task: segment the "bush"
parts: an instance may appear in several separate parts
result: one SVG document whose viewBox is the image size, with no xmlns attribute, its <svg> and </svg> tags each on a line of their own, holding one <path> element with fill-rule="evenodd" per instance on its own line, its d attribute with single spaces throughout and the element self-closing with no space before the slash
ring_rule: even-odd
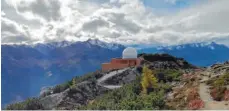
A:
<svg viewBox="0 0 229 111">
<path fill-rule="evenodd" d="M 188 105 L 188 108 L 191 110 L 199 110 L 199 109 L 204 107 L 204 102 L 203 101 L 199 99 L 195 99 L 195 100 L 190 101 Z"/>
<path fill-rule="evenodd" d="M 224 100 L 228 101 L 229 99 L 229 90 L 226 90 L 224 94 Z"/>
<path fill-rule="evenodd" d="M 122 87 L 118 89 L 112 90 L 112 91 L 98 97 L 94 100 L 93 99 L 93 103 L 88 104 L 77 109 L 97 110 L 134 110 L 153 109 L 163 109 L 165 105 L 164 98 L 164 91 L 157 91 L 151 92 L 148 94 L 142 94 L 141 91 L 141 86 L 140 81 L 141 83 L 141 78 L 137 76 L 137 80 L 129 84 L 125 85 Z"/>
<path fill-rule="evenodd" d="M 154 71 L 156 72 L 156 78 L 157 76 L 159 83 L 161 81 L 165 82 L 180 81 L 180 78 L 182 74 L 181 71 L 173 69 L 168 69 L 164 70 L 158 70 Z"/>
<path fill-rule="evenodd" d="M 214 100 L 219 101 L 223 100 L 224 94 L 226 90 L 226 87 L 222 87 L 218 86 L 220 87 L 213 87 L 210 92 L 211 95 Z"/>
<path fill-rule="evenodd" d="M 164 91 L 162 90 L 158 92 L 152 92 L 148 95 L 144 95 L 140 96 L 140 100 L 139 98 L 141 106 L 140 108 L 142 108 L 139 110 L 159 110 L 164 108 L 165 106 L 164 95 Z"/>
<path fill-rule="evenodd" d="M 102 75 L 100 72 L 96 72 L 94 73 L 89 73 L 82 76 L 78 76 L 73 78 L 73 79 L 62 84 L 56 85 L 53 89 L 53 93 L 58 93 L 62 92 L 67 89 L 70 88 L 75 87 L 77 84 L 86 80 L 89 81 L 94 81 L 99 78 L 103 76 Z"/>
<path fill-rule="evenodd" d="M 27 99 L 27 100 L 23 102 L 19 102 L 14 104 L 11 104 L 6 107 L 6 110 L 40 110 L 44 109 L 42 105 L 39 100 L 40 99 L 34 98 L 30 98 L 32 99 Z"/>
<path fill-rule="evenodd" d="M 224 79 L 221 77 L 219 78 L 213 82 L 213 86 L 217 87 L 218 86 L 224 86 L 225 84 Z"/>
<path fill-rule="evenodd" d="M 188 91 L 187 100 L 187 101 L 191 101 L 199 98 L 199 94 L 196 88 L 192 88 Z"/>
<path fill-rule="evenodd" d="M 172 91 L 172 86 L 169 84 L 164 83 L 160 83 L 160 87 L 159 88 L 164 90 L 165 92 L 166 93 Z"/>
<path fill-rule="evenodd" d="M 222 75 L 217 78 L 218 77 L 215 77 L 207 81 L 207 84 L 215 87 L 220 86 L 222 86 L 229 85 L 229 74 L 227 73 L 223 75 Z"/>
<path fill-rule="evenodd" d="M 53 88 L 53 93 L 58 93 L 62 92 L 71 86 L 67 83 L 59 85 L 58 85 Z"/>
</svg>

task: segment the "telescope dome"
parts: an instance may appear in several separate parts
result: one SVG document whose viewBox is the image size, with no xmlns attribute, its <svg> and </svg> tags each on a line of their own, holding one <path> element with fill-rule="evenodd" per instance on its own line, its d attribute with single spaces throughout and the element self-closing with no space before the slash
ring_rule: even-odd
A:
<svg viewBox="0 0 229 111">
<path fill-rule="evenodd" d="M 127 47 L 126 50 L 125 48 L 122 54 L 122 58 L 124 59 L 131 58 L 137 58 L 137 53 L 136 49 L 131 47 Z"/>
</svg>

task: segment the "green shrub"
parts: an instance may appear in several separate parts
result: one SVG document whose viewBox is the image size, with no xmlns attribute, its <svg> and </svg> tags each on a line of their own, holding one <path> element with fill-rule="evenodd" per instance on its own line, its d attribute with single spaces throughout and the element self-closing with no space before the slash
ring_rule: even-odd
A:
<svg viewBox="0 0 229 111">
<path fill-rule="evenodd" d="M 169 84 L 164 83 L 160 83 L 160 87 L 159 88 L 164 90 L 166 93 L 172 91 L 172 86 Z"/>
<path fill-rule="evenodd" d="M 62 92 L 71 86 L 67 83 L 64 84 L 58 85 L 56 85 L 53 89 L 53 93 L 58 93 Z"/>
<path fill-rule="evenodd" d="M 224 86 L 225 84 L 224 80 L 225 81 L 222 77 L 217 79 L 213 82 L 213 86 L 217 86 L 215 87 L 220 86 Z"/>
<path fill-rule="evenodd" d="M 218 77 L 215 77 L 207 81 L 207 83 L 208 85 L 216 87 L 221 86 L 229 85 L 229 74 L 227 73 L 225 74 L 224 74 Z"/>
<path fill-rule="evenodd" d="M 165 82 L 180 81 L 180 78 L 182 74 L 182 72 L 178 70 L 172 69 L 167 69 L 165 70 L 156 70 L 156 75 L 159 81 L 161 81 L 161 80 Z"/>
<path fill-rule="evenodd" d="M 148 93 L 150 94 L 145 94 L 141 93 L 141 87 L 140 80 L 141 82 L 141 77 L 137 77 L 137 80 L 120 88 L 109 92 L 96 98 L 93 103 L 89 104 L 76 109 L 98 110 L 133 110 L 152 109 L 163 109 L 165 105 L 164 98 L 164 91 L 162 90 L 158 92 L 156 91 Z"/>
<path fill-rule="evenodd" d="M 164 98 L 164 91 L 162 90 L 158 92 L 152 92 L 148 95 L 142 95 L 140 98 L 141 103 L 142 101 L 142 105 L 141 110 L 156 110 L 163 109 L 165 105 Z"/>
<path fill-rule="evenodd" d="M 32 99 L 28 99 L 23 102 L 19 102 L 14 104 L 11 104 L 6 107 L 6 110 L 40 110 L 44 109 L 42 105 L 39 100 L 40 99 L 34 98 L 30 98 Z"/>
<path fill-rule="evenodd" d="M 78 76 L 71 78 L 73 79 L 62 84 L 56 85 L 53 89 L 53 93 L 58 93 L 62 92 L 67 89 L 70 88 L 75 87 L 77 84 L 82 82 L 86 80 L 89 81 L 94 81 L 99 78 L 102 77 L 102 73 L 98 72 L 94 72 L 96 73 L 89 73 L 82 76 Z"/>
</svg>

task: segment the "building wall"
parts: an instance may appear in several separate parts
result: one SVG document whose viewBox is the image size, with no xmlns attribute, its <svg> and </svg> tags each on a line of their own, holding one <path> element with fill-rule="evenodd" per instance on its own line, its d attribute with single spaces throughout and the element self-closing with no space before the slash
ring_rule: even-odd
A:
<svg viewBox="0 0 229 111">
<path fill-rule="evenodd" d="M 102 64 L 102 70 L 105 71 L 111 70 L 114 69 L 120 69 L 132 66 L 136 66 L 140 65 L 141 60 L 137 58 L 138 59 L 123 59 L 115 58 L 113 59 L 112 59 L 110 63 L 106 63 Z"/>
</svg>

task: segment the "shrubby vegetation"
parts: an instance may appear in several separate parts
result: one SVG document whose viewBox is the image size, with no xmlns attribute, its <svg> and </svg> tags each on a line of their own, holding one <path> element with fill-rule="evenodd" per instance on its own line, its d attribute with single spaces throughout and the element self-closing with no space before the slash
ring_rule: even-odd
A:
<svg viewBox="0 0 229 111">
<path fill-rule="evenodd" d="M 97 72 L 93 73 L 89 73 L 82 76 L 78 76 L 71 78 L 73 79 L 62 84 L 57 85 L 54 87 L 53 87 L 52 91 L 53 89 L 53 94 L 62 92 L 67 89 L 73 87 L 75 87 L 77 84 L 86 80 L 90 81 L 94 81 L 99 78 L 103 76 L 102 75 L 100 72 Z M 44 94 L 43 93 L 42 97 L 52 94 L 49 92 L 48 92 Z"/>
<path fill-rule="evenodd" d="M 94 72 L 96 73 L 89 73 L 85 75 L 77 77 L 74 77 L 73 79 L 62 84 L 57 85 L 54 87 L 52 89 L 53 92 L 51 93 L 52 92 L 47 92 L 41 95 L 40 97 L 44 97 L 49 95 L 51 94 L 63 92 L 65 90 L 72 87 L 73 87 L 77 86 L 75 85 L 86 80 L 94 81 L 95 80 L 102 76 L 102 74 L 98 72 Z M 9 105 L 5 108 L 8 110 L 34 110 L 43 109 L 43 108 L 40 102 L 39 103 L 39 98 L 32 98 L 25 100 L 25 101 L 12 104 Z"/>
<path fill-rule="evenodd" d="M 225 94 L 226 90 L 227 91 L 226 85 L 229 85 L 229 73 L 227 73 L 218 77 L 215 77 L 211 79 L 208 81 L 207 80 L 207 84 L 211 86 L 211 91 L 210 93 L 214 100 L 220 101 L 224 99 L 225 97 L 226 92 Z"/>
<path fill-rule="evenodd" d="M 28 99 L 22 102 L 14 103 L 16 104 L 11 104 L 6 107 L 6 110 L 39 110 L 37 109 L 41 110 L 44 109 L 42 105 L 39 101 L 39 99 L 35 98 L 30 98 L 32 99 Z"/>
<path fill-rule="evenodd" d="M 220 86 L 216 87 L 211 87 L 211 89 L 210 93 L 213 99 L 217 101 L 219 101 L 223 100 L 225 91 L 227 90 L 227 88 L 223 86 Z"/>
<path fill-rule="evenodd" d="M 162 82 L 158 82 L 156 77 L 154 75 L 153 71 L 152 71 L 146 67 L 144 67 L 142 77 L 139 76 L 135 81 L 120 88 L 109 92 L 106 94 L 100 96 L 95 99 L 90 101 L 87 105 L 77 108 L 76 109 L 98 110 L 146 110 L 150 110 L 154 109 L 155 110 L 164 109 L 168 109 L 165 104 L 165 100 L 164 102 L 166 92 L 170 90 L 171 90 L 171 86 Z"/>
<path fill-rule="evenodd" d="M 156 78 L 157 76 L 159 83 L 161 81 L 165 82 L 180 81 L 181 77 L 181 76 L 183 73 L 181 71 L 173 69 L 167 69 L 163 70 L 155 70 L 156 74 Z"/>
<path fill-rule="evenodd" d="M 172 86 L 170 84 L 171 81 L 175 80 L 179 81 L 180 79 L 181 72 L 176 70 L 151 70 L 146 67 L 143 67 L 141 76 L 137 76 L 136 80 L 129 84 L 127 84 L 122 87 L 118 89 L 112 90 L 102 95 L 97 97 L 93 100 L 88 101 L 88 104 L 78 107 L 74 108 L 77 109 L 88 109 L 95 110 L 93 109 L 102 110 L 147 110 L 151 110 L 170 109 L 166 105 L 164 100 L 167 92 L 171 91 Z M 92 81 L 92 82 L 99 78 L 103 76 L 103 74 L 102 73 L 98 73 L 94 72 L 96 73 L 90 73 L 80 77 L 75 77 L 71 80 L 64 83 L 56 86 L 52 89 L 53 93 L 59 93 L 69 88 L 75 87 L 78 83 L 80 83 L 84 81 Z M 43 109 L 42 105 L 39 103 L 39 99 L 38 99 L 32 98 L 34 99 L 29 99 L 23 102 L 15 103 L 17 104 L 12 104 L 7 107 L 7 109 L 19 109 L 17 110 L 24 109 Z M 49 92 L 48 94 L 44 96 L 46 96 L 50 94 Z"/>
<path fill-rule="evenodd" d="M 146 109 L 144 110 L 151 109 L 163 109 L 165 105 L 164 98 L 164 91 L 162 90 L 155 92 L 151 92 L 148 94 L 143 94 L 141 89 L 141 85 L 139 80 L 136 80 L 136 81 L 130 84 L 126 85 L 121 88 L 114 90 L 97 98 L 87 105 L 81 107 L 76 109 L 98 110 L 141 110 Z"/>
<path fill-rule="evenodd" d="M 227 74 L 224 74 L 218 77 L 216 77 L 212 79 L 211 79 L 208 81 L 207 82 L 208 85 L 214 86 L 218 87 L 216 86 L 222 86 L 229 85 L 229 73 L 225 73 Z"/>
</svg>

